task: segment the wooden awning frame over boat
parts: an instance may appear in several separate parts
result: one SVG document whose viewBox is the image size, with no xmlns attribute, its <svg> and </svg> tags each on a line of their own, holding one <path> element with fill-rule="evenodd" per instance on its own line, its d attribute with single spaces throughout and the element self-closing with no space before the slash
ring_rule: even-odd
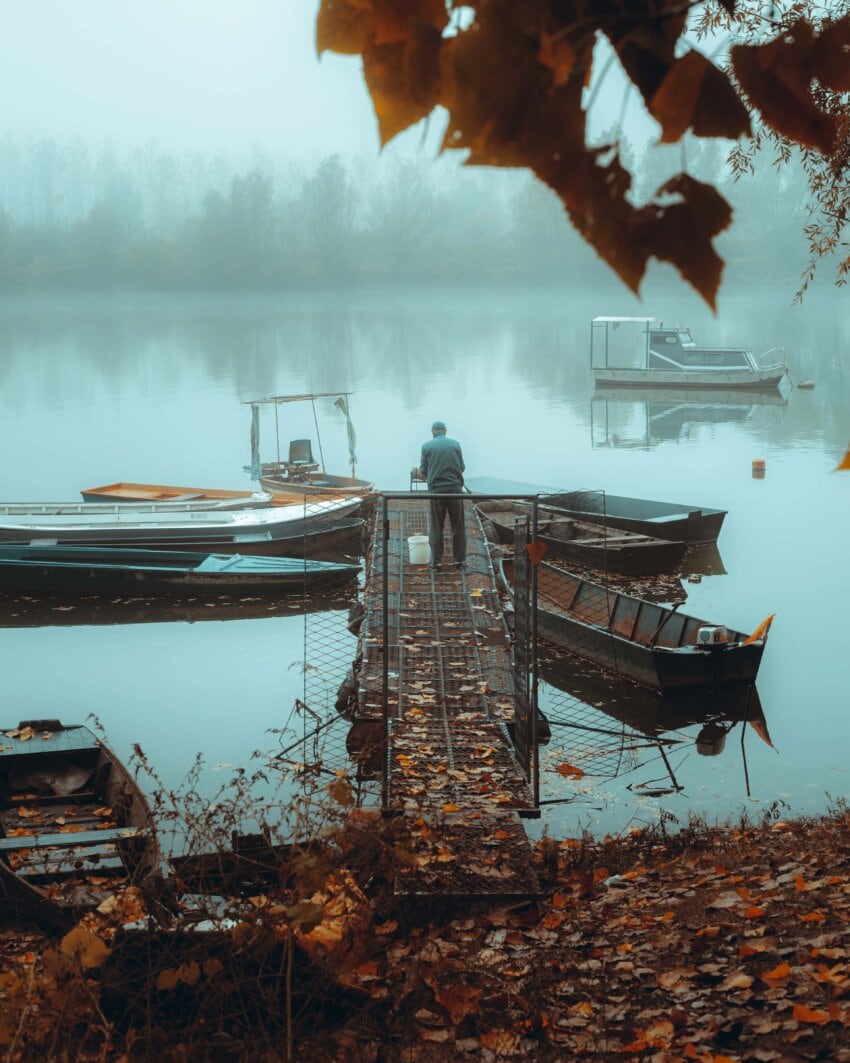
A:
<svg viewBox="0 0 850 1063">
<path fill-rule="evenodd" d="M 281 405 L 299 402 L 309 402 L 312 409 L 320 460 L 321 470 L 326 472 L 317 413 L 315 404 L 317 399 L 328 398 L 335 400 L 343 399 L 350 411 L 350 398 L 353 393 L 345 391 L 334 392 L 308 393 L 293 395 L 281 395 L 249 400 L 244 400 L 242 404 L 253 407 L 274 406 L 275 416 L 276 463 L 280 465 L 285 463 L 281 456 L 279 416 L 279 409 Z M 356 459 L 351 459 L 351 476 L 355 477 Z"/>
</svg>

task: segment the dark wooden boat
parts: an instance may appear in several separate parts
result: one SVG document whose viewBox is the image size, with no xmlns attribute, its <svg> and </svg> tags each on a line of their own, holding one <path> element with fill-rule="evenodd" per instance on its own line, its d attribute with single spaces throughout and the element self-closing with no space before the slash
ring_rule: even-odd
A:
<svg viewBox="0 0 850 1063">
<path fill-rule="evenodd" d="M 541 503 L 570 517 L 589 523 L 601 524 L 659 538 L 684 542 L 690 545 L 716 542 L 727 511 L 705 507 L 635 498 L 608 494 L 602 491 L 565 491 L 557 488 L 494 477 L 474 477 L 466 480 L 468 491 L 478 494 L 539 494 Z"/>
<path fill-rule="evenodd" d="M 55 545 L 11 545 L 0 543 L 0 590 L 55 594 L 134 593 L 158 594 L 190 593 L 207 594 L 220 593 L 265 594 L 283 590 L 298 593 L 313 585 L 325 584 L 350 577 L 360 571 L 357 565 L 279 557 L 258 557 L 235 554 L 207 554 L 192 552 Z"/>
<path fill-rule="evenodd" d="M 613 530 L 573 519 L 554 509 L 541 505 L 538 509 L 537 538 L 547 546 L 548 555 L 578 565 L 630 575 L 642 575 L 673 571 L 679 566 L 687 548 L 686 544 L 619 529 Z M 532 508 L 529 503 L 495 500 L 490 502 L 480 501 L 477 506 L 482 516 L 491 522 L 499 542 L 508 544 L 514 541 L 515 520 L 524 517 L 531 518 Z"/>
<path fill-rule="evenodd" d="M 574 519 L 688 544 L 712 543 L 717 541 L 727 511 L 690 505 L 619 496 L 596 491 L 574 491 L 549 493 L 541 499 L 546 506 Z"/>
<path fill-rule="evenodd" d="M 675 609 L 607 589 L 596 583 L 542 562 L 537 569 L 537 612 L 539 636 L 555 645 L 594 662 L 614 673 L 666 694 L 755 682 L 767 635 L 749 642 L 746 634 L 686 615 Z M 512 561 L 499 559 L 506 588 L 512 587 Z"/>
<path fill-rule="evenodd" d="M 95 907 L 116 890 L 131 884 L 139 885 L 160 870 L 160 852 L 150 808 L 139 786 L 113 753 L 84 726 L 63 726 L 58 720 L 31 720 L 0 731 L 0 893 L 17 913 L 51 929 L 67 929 L 86 911 Z"/>
</svg>

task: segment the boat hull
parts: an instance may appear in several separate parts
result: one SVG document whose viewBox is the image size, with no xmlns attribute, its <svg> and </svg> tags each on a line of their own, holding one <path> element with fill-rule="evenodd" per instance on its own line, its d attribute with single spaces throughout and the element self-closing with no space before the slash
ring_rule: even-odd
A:
<svg viewBox="0 0 850 1063">
<path fill-rule="evenodd" d="M 716 543 L 727 511 L 604 494 L 600 492 L 560 492 L 545 497 L 547 506 L 576 519 L 689 544 Z"/>
<path fill-rule="evenodd" d="M 119 518 L 100 522 L 44 520 L 38 523 L 0 523 L 0 545 L 65 545 L 69 546 L 142 549 L 182 550 L 200 553 L 234 553 L 263 556 L 324 558 L 341 552 L 356 553 L 363 522 L 358 518 L 342 517 L 336 511 L 275 522 L 251 521 L 247 512 L 245 522 L 190 521 L 148 521 Z"/>
<path fill-rule="evenodd" d="M 284 489 L 273 490 L 262 497 L 255 492 L 127 482 L 119 482 L 82 490 L 81 495 L 84 501 L 90 503 L 110 501 L 128 503 L 184 503 L 202 508 L 205 504 L 219 503 L 218 508 L 270 505 L 276 507 L 301 503 L 305 496 L 303 491 Z M 354 513 L 359 505 L 359 498 L 355 498 L 344 511 Z M 346 491 L 323 492 L 324 496 L 345 497 Z"/>
<path fill-rule="evenodd" d="M 623 676 L 665 695 L 755 683 L 766 641 L 746 643 L 744 634 L 729 629 L 728 642 L 703 648 L 696 644 L 696 632 L 710 623 L 666 607 L 614 591 L 542 562 L 537 568 L 537 626 L 540 637 L 619 676 Z M 501 562 L 506 584 L 510 589 L 512 570 L 510 561 Z"/>
<path fill-rule="evenodd" d="M 374 493 L 374 484 L 361 479 L 317 472 L 305 473 L 298 476 L 292 476 L 282 468 L 278 469 L 273 465 L 263 465 L 260 484 L 263 489 L 271 493 L 283 491 L 306 497 L 316 496 L 321 497 L 338 495 L 342 493 L 366 495 Z"/>
<path fill-rule="evenodd" d="M 682 389 L 765 390 L 777 390 L 786 375 L 785 367 L 773 366 L 762 370 L 700 369 L 689 370 L 655 369 L 596 368 L 593 371 L 597 387 L 653 387 Z"/>
<path fill-rule="evenodd" d="M 26 740 L 8 736 L 14 729 L 7 725 L 0 755 L 0 894 L 17 914 L 51 930 L 65 930 L 114 891 L 130 884 L 140 885 L 160 871 L 161 854 L 150 808 L 139 786 L 117 758 L 87 727 L 64 727 L 57 721 L 31 721 L 35 733 Z M 39 792 L 26 800 L 28 819 L 18 818 L 20 783 Z M 22 838 L 9 830 L 20 831 L 22 822 L 31 835 Z M 55 816 L 61 811 L 63 827 L 56 825 Z"/>
<path fill-rule="evenodd" d="M 355 577 L 360 566 L 284 558 L 259 558 L 171 551 L 28 546 L 12 547 L 0 545 L 0 591 L 7 593 L 27 592 L 48 595 L 209 595 L 213 594 L 256 595 L 303 593 L 311 587 L 337 583 Z"/>
<path fill-rule="evenodd" d="M 627 532 L 629 540 L 602 531 L 597 524 L 583 525 L 563 516 L 557 511 L 541 505 L 538 510 L 538 525 L 537 540 L 547 545 L 547 556 L 561 559 L 571 564 L 630 575 L 647 575 L 676 570 L 682 561 L 687 547 L 686 543 L 652 536 L 634 536 L 634 540 L 630 541 L 632 533 Z M 480 503 L 478 508 L 491 523 L 499 542 L 506 544 L 513 543 L 512 512 L 496 504 Z M 561 535 L 549 534 L 547 524 L 556 530 L 559 517 L 564 525 L 572 525 L 566 533 L 574 533 L 575 538 L 565 538 Z M 516 516 L 530 514 L 530 507 L 515 506 Z"/>
</svg>

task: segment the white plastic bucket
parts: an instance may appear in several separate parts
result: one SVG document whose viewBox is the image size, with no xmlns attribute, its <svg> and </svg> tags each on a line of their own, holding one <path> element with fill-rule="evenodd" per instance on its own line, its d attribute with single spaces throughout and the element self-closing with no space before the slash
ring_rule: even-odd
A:
<svg viewBox="0 0 850 1063">
<path fill-rule="evenodd" d="M 430 560 L 430 549 L 428 536 L 422 535 L 413 535 L 408 538 L 409 561 L 413 564 L 427 564 Z"/>
</svg>

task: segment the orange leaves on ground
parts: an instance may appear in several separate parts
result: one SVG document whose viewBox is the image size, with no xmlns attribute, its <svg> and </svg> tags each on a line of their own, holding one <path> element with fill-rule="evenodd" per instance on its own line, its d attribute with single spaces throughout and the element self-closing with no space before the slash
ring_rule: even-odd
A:
<svg viewBox="0 0 850 1063">
<path fill-rule="evenodd" d="M 753 984 L 754 978 L 743 972 L 738 971 L 730 974 L 726 978 L 720 985 L 720 989 L 726 991 L 730 990 L 747 989 Z"/>
<path fill-rule="evenodd" d="M 766 972 L 761 975 L 762 980 L 769 983 L 777 983 L 781 982 L 789 977 L 791 973 L 791 968 L 786 962 L 782 962 L 772 969 Z"/>
<path fill-rule="evenodd" d="M 111 949 L 106 945 L 102 939 L 91 930 L 82 926 L 77 926 L 66 934 L 61 940 L 60 951 L 64 956 L 77 961 L 84 969 L 93 969 L 101 966 L 111 953 Z"/>
<path fill-rule="evenodd" d="M 759 906 L 751 906 L 746 909 L 744 913 L 744 918 L 750 920 L 755 920 L 763 918 L 766 914 L 766 910 Z"/>
<path fill-rule="evenodd" d="M 556 767 L 556 772 L 566 778 L 571 778 L 578 779 L 583 778 L 585 774 L 583 770 L 573 765 L 566 763 L 562 763 Z"/>
<path fill-rule="evenodd" d="M 434 997 L 436 1002 L 445 1009 L 449 1016 L 452 1024 L 457 1025 L 467 1016 L 478 1010 L 482 995 L 481 989 L 460 985 L 448 987 Z"/>
<path fill-rule="evenodd" d="M 823 1024 L 829 1022 L 832 1017 L 826 1012 L 812 1009 L 805 1005 L 801 1004 L 795 1004 L 792 1012 L 792 1016 L 795 1021 L 810 1024 Z"/>
<path fill-rule="evenodd" d="M 452 803 L 447 803 L 442 806 L 442 812 L 446 814 L 450 814 L 455 813 L 460 811 L 460 807 L 456 804 Z"/>
<path fill-rule="evenodd" d="M 731 60 L 737 80 L 753 105 L 759 110 L 765 122 L 781 135 L 826 154 L 832 150 L 839 131 L 835 118 L 820 109 L 812 87 L 815 80 L 837 91 L 850 90 L 850 58 L 847 53 L 850 43 L 850 15 L 825 28 L 819 38 L 807 21 L 800 19 L 773 40 L 761 45 L 735 45 L 731 51 Z"/>
<path fill-rule="evenodd" d="M 805 923 L 817 923 L 825 921 L 826 917 L 826 913 L 822 911 L 816 910 L 799 916 L 800 920 Z"/>
</svg>

